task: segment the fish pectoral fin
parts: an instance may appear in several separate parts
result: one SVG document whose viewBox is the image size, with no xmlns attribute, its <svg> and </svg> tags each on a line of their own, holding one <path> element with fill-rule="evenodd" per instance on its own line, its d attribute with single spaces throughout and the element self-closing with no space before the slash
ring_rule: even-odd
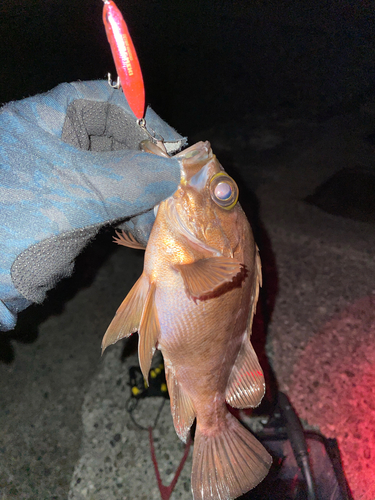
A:
<svg viewBox="0 0 375 500">
<path fill-rule="evenodd" d="M 186 444 L 190 428 L 194 421 L 195 415 L 194 407 L 190 398 L 183 389 L 176 378 L 174 370 L 167 358 L 164 356 L 166 378 L 170 399 L 171 411 L 176 432 L 179 438 Z"/>
<path fill-rule="evenodd" d="M 133 235 L 130 232 L 129 234 L 122 230 L 120 231 L 122 232 L 116 231 L 116 236 L 113 237 L 113 241 L 118 244 L 124 246 L 129 247 L 134 249 L 138 249 L 145 250 L 145 247 L 135 239 Z"/>
<path fill-rule="evenodd" d="M 226 400 L 232 407 L 241 409 L 251 407 L 253 408 L 259 405 L 265 393 L 265 384 L 263 372 L 258 360 L 257 356 L 249 339 L 247 333 L 242 345 L 231 373 L 226 391 Z"/>
<path fill-rule="evenodd" d="M 138 330 L 141 320 L 143 308 L 149 287 L 149 282 L 146 276 L 142 275 L 135 284 L 118 309 L 103 338 L 102 343 L 102 354 L 109 345 L 116 343 L 120 339 L 130 336 L 133 333 Z"/>
<path fill-rule="evenodd" d="M 226 283 L 232 282 L 238 275 L 245 274 L 245 266 L 233 258 L 219 257 L 209 257 L 211 258 L 200 259 L 188 264 L 178 264 L 173 266 L 181 273 L 188 296 L 194 299 L 198 299 L 213 292 L 218 288 Z"/>
<path fill-rule="evenodd" d="M 160 327 L 155 300 L 156 284 L 151 282 L 147 295 L 145 304 L 143 310 L 138 331 L 139 333 L 139 338 L 138 351 L 140 367 L 145 380 L 147 381 L 153 355 L 156 349 L 156 345 L 160 332 Z"/>
</svg>

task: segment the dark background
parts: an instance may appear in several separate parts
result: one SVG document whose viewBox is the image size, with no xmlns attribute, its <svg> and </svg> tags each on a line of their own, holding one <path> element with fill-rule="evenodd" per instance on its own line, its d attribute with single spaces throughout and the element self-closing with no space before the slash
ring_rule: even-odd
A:
<svg viewBox="0 0 375 500">
<path fill-rule="evenodd" d="M 371 268 L 362 232 L 373 235 L 373 226 L 351 226 L 348 230 L 347 261 L 331 248 L 333 239 L 344 232 L 341 219 L 321 218 L 317 212 L 309 211 L 301 200 L 329 176 L 347 166 L 358 181 L 357 164 L 375 173 L 373 149 L 375 142 L 375 3 L 362 0 L 196 1 L 115 0 L 127 21 L 142 67 L 146 89 L 146 102 L 180 133 L 189 137 L 189 142 L 208 139 L 228 173 L 236 167 L 244 209 L 247 201 L 252 213 L 254 197 L 246 194 L 247 187 L 263 195 L 260 204 L 270 236 L 250 218 L 262 256 L 264 284 L 260 302 L 263 314 L 255 317 L 254 341 L 269 322 L 278 290 L 278 271 L 283 285 L 278 318 L 274 323 L 272 345 L 279 381 L 288 380 L 303 336 L 315 333 L 314 325 L 343 305 L 342 299 L 350 301 L 370 292 Z M 100 366 L 100 342 L 113 314 L 141 272 L 143 255 L 131 250 L 115 250 L 111 232 L 102 234 L 78 259 L 72 279 L 60 282 L 41 306 L 32 306 L 20 314 L 16 330 L 0 336 L 0 487 L 9 498 L 67 498 L 73 471 L 79 459 L 83 427 L 81 416 L 83 397 Z M 102 20 L 102 0 L 0 0 L 0 104 L 47 91 L 62 82 L 106 78 L 107 73 L 116 74 Z M 374 175 L 357 186 L 349 175 L 326 191 L 324 203 L 315 203 L 329 212 L 362 221 L 375 222 Z M 352 460 L 358 448 L 358 434 L 363 426 L 363 407 L 358 405 L 354 437 L 345 435 L 347 467 L 353 466 L 352 484 L 364 485 L 362 476 L 373 477 L 367 461 Z M 310 392 L 325 400 L 334 399 L 330 383 L 316 390 L 321 380 L 306 373 Z M 335 410 L 338 430 L 348 412 Z M 363 127 L 364 114 L 359 112 L 363 104 L 368 105 L 367 126 Z M 289 242 L 289 233 L 294 231 L 297 236 Z M 147 438 L 142 445 L 149 454 Z M 368 387 L 369 401 L 374 388 Z M 107 484 L 107 476 L 98 478 Z M 11 463 L 11 477 L 6 471 Z"/>
<path fill-rule="evenodd" d="M 219 123 L 232 120 L 253 112 L 272 113 L 281 109 L 287 114 L 322 117 L 349 109 L 374 91 L 375 65 L 375 43 L 374 2 L 349 0 L 285 1 L 197 1 L 116 0 L 126 20 L 139 56 L 146 87 L 146 100 L 159 114 L 184 135 L 190 135 Z M 114 76 L 115 71 L 102 22 L 102 0 L 13 0 L 1 2 L 0 13 L 0 60 L 1 66 L 0 103 L 18 99 L 48 90 L 61 82 L 104 78 L 109 70 Z"/>
</svg>

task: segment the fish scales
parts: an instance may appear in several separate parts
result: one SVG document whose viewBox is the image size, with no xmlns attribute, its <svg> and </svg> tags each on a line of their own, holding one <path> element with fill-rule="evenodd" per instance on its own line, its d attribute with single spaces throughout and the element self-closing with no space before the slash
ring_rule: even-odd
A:
<svg viewBox="0 0 375 500">
<path fill-rule="evenodd" d="M 248 221 L 238 202 L 238 187 L 225 172 L 213 153 L 208 142 L 201 142 L 174 156 L 181 164 L 181 183 L 175 194 L 160 204 L 146 250 L 143 274 L 119 308 L 103 339 L 103 348 L 139 330 L 139 358 L 143 375 L 147 380 L 153 354 L 156 348 L 162 351 L 165 364 L 167 383 L 171 399 L 171 410 L 177 434 L 185 443 L 195 417 L 197 422 L 194 445 L 192 473 L 192 492 L 194 500 L 229 500 L 237 497 L 254 487 L 266 476 L 271 463 L 271 457 L 260 443 L 228 411 L 226 402 L 237 408 L 255 407 L 260 403 L 264 393 L 264 380 L 262 371 L 250 341 L 251 327 L 261 281 L 260 260 Z M 129 238 L 124 234 L 121 244 L 129 244 Z"/>
</svg>

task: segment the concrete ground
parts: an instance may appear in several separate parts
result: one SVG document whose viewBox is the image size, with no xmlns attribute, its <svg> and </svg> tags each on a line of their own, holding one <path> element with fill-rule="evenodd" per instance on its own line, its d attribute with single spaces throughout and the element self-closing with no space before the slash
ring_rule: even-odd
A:
<svg viewBox="0 0 375 500">
<path fill-rule="evenodd" d="M 259 237 L 265 277 L 263 301 L 270 317 L 267 332 L 267 354 L 280 386 L 290 397 L 301 417 L 324 433 L 338 438 L 347 477 L 355 500 L 375 499 L 375 478 L 373 438 L 375 427 L 375 407 L 373 403 L 375 316 L 374 212 L 356 207 L 355 199 L 349 214 L 340 200 L 340 193 L 349 188 L 338 184 L 318 201 L 323 208 L 336 198 L 336 213 L 345 212 L 346 217 L 330 214 L 303 200 L 331 176 L 343 168 L 364 167 L 375 174 L 374 149 L 365 138 L 375 131 L 375 115 L 372 102 L 352 114 L 333 117 L 324 121 L 292 119 L 281 111 L 273 116 L 252 116 L 202 132 L 189 141 L 209 139 L 217 156 L 239 182 L 241 192 L 253 191 L 259 209 L 253 228 Z M 134 425 L 126 408 L 129 396 L 128 367 L 137 364 L 133 345 L 116 345 L 100 358 L 101 338 L 114 313 L 142 270 L 143 252 L 111 246 L 111 232 L 106 232 L 80 257 L 74 278 L 60 284 L 44 305 L 31 308 L 23 313 L 16 331 L 1 336 L 0 395 L 0 500 L 31 499 L 107 500 L 160 498 L 150 455 L 148 434 Z M 184 449 L 174 432 L 167 402 L 162 409 L 154 434 L 156 453 L 164 485 L 170 482 Z M 162 403 L 162 398 L 142 400 L 133 417 L 145 426 L 153 422 Z M 191 452 L 171 498 L 190 500 Z"/>
</svg>

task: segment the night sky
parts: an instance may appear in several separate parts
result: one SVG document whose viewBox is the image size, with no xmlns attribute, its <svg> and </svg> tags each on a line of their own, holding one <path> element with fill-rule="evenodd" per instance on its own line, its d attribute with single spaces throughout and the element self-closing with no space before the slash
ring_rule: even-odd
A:
<svg viewBox="0 0 375 500">
<path fill-rule="evenodd" d="M 190 135 L 219 123 L 229 121 L 254 112 L 271 113 L 281 108 L 292 115 L 313 115 L 319 118 L 347 110 L 375 91 L 375 17 L 371 2 L 331 1 L 302 2 L 294 0 L 284 1 L 194 1 L 116 0 L 126 20 L 140 60 L 146 87 L 146 100 L 156 111 L 182 134 Z M 48 90 L 61 82 L 104 78 L 108 71 L 115 72 L 102 21 L 102 0 L 15 0 L 1 3 L 0 12 L 0 28 L 3 40 L 0 46 L 1 78 L 0 83 L 0 102 L 5 102 Z"/>
</svg>

